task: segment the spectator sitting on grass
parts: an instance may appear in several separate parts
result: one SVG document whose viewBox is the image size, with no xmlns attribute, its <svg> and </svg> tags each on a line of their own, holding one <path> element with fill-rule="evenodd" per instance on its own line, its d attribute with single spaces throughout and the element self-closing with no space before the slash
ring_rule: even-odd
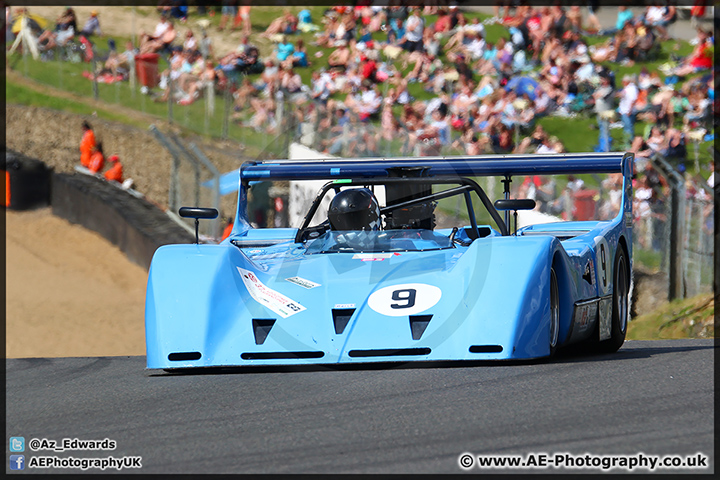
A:
<svg viewBox="0 0 720 480">
<path fill-rule="evenodd" d="M 247 76 L 244 76 L 241 84 L 239 87 L 233 94 L 235 107 L 234 108 L 235 112 L 232 118 L 240 118 L 242 110 L 249 104 L 251 96 L 256 95 L 258 91 Z"/>
<path fill-rule="evenodd" d="M 168 97 L 171 93 L 171 83 L 173 89 L 177 89 L 177 82 L 180 76 L 183 72 L 182 68 L 185 60 L 181 47 L 178 46 L 172 49 L 169 69 L 165 70 L 161 73 L 159 87 L 164 90 L 163 94 L 154 100 L 157 102 L 163 102 L 168 100 Z"/>
<path fill-rule="evenodd" d="M 660 33 L 660 40 L 665 41 L 669 39 L 667 28 L 669 26 L 677 20 L 677 15 L 676 6 L 671 5 L 669 1 L 667 7 L 662 7 L 658 5 L 651 5 L 647 7 L 644 16 L 642 17 L 642 21 L 649 29 L 654 28 Z"/>
<path fill-rule="evenodd" d="M 57 46 L 64 46 L 72 39 L 77 31 L 77 26 L 75 12 L 71 7 L 67 7 L 57 20 L 54 30 L 48 29 L 42 32 L 38 39 L 38 45 L 47 50 L 55 48 Z"/>
<path fill-rule="evenodd" d="M 97 10 L 93 10 L 90 15 L 88 19 L 79 34 L 86 37 L 86 38 L 94 35 L 99 36 L 103 35 L 102 34 Z"/>
<path fill-rule="evenodd" d="M 312 63 L 308 60 L 307 51 L 302 37 L 296 41 L 295 50 L 292 55 L 289 59 L 294 67 L 308 67 Z"/>
<path fill-rule="evenodd" d="M 185 36 L 185 39 L 182 46 L 184 50 L 198 50 L 198 45 L 196 37 L 195 38 L 194 33 L 191 29 L 187 29 Z"/>
<path fill-rule="evenodd" d="M 490 142 L 493 153 L 498 154 L 507 154 L 513 152 L 515 146 L 510 129 L 506 125 L 499 123 L 495 128 L 490 138 Z"/>
<path fill-rule="evenodd" d="M 295 50 L 294 45 L 288 41 L 287 35 L 281 35 L 281 36 L 275 47 L 273 54 L 273 58 L 280 64 L 286 61 L 292 55 Z"/>
<path fill-rule="evenodd" d="M 342 72 L 346 71 L 351 57 L 350 51 L 345 41 L 341 41 L 338 45 L 336 49 L 332 52 L 328 58 L 328 64 L 331 70 L 334 70 Z"/>
<path fill-rule="evenodd" d="M 104 68 L 100 71 L 98 75 L 111 74 L 113 78 L 120 76 L 126 79 L 130 71 L 131 66 L 134 61 L 134 57 L 136 52 L 131 41 L 126 42 L 126 50 L 122 53 L 118 53 L 116 49 L 114 40 L 110 39 L 108 42 L 110 49 L 109 55 L 104 64 Z"/>
<path fill-rule="evenodd" d="M 669 128 L 666 134 L 667 147 L 662 152 L 663 156 L 667 159 L 671 161 L 671 164 L 675 164 L 678 171 L 683 174 L 685 173 L 685 162 L 687 157 L 687 153 L 685 140 L 685 136 L 682 131 L 673 128 Z"/>
<path fill-rule="evenodd" d="M 277 34 L 293 34 L 297 29 L 298 21 L 297 17 L 291 14 L 289 10 L 285 10 L 283 15 L 273 20 L 265 31 L 259 35 L 262 37 L 267 38 Z"/>
<path fill-rule="evenodd" d="M 699 72 L 706 69 L 712 68 L 714 44 L 711 40 L 710 34 L 702 29 L 698 29 L 698 41 L 690 55 L 688 55 L 678 67 L 671 73 L 678 76 L 684 76 Z"/>
<path fill-rule="evenodd" d="M 161 21 L 156 28 L 155 32 L 152 36 L 142 32 L 140 38 L 139 54 L 156 53 L 170 48 L 177 35 L 173 22 L 164 17 L 162 17 Z"/>
<path fill-rule="evenodd" d="M 292 67 L 282 70 L 280 74 L 280 87 L 282 91 L 289 95 L 291 101 L 294 101 L 300 98 L 300 94 L 303 94 L 302 90 L 303 84 L 300 75 L 296 73 Z"/>
<path fill-rule="evenodd" d="M 406 21 L 404 26 L 405 30 L 405 36 L 399 41 L 398 46 L 409 52 L 420 51 L 424 50 L 423 40 L 423 36 L 425 21 L 421 16 L 421 11 L 420 7 L 415 7 L 411 15 Z"/>
</svg>

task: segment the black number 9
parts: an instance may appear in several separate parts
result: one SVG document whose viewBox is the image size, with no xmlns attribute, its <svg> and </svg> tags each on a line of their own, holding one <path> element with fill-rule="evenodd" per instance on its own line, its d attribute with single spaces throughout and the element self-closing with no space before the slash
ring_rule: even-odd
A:
<svg viewBox="0 0 720 480">
<path fill-rule="evenodd" d="M 390 304 L 391 308 L 396 309 L 409 308 L 415 306 L 416 290 L 414 289 L 402 289 L 400 290 L 393 291 L 392 296 L 392 300 L 399 301 L 405 301 L 405 304 L 394 303 Z"/>
</svg>

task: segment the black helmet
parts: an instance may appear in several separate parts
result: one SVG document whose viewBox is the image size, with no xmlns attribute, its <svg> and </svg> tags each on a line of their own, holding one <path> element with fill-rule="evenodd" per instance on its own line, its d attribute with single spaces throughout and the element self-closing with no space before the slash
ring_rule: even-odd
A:
<svg viewBox="0 0 720 480">
<path fill-rule="evenodd" d="M 380 208 L 374 196 L 368 189 L 363 188 L 361 189 L 352 189 L 344 190 L 335 195 L 330 204 L 328 216 L 330 224 L 332 230 L 359 230 L 372 231 L 380 229 Z"/>
</svg>

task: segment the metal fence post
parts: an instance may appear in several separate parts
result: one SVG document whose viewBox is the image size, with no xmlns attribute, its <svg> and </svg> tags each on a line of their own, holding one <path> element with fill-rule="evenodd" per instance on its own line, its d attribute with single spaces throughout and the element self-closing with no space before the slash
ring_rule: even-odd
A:
<svg viewBox="0 0 720 480">
<path fill-rule="evenodd" d="M 168 123 L 172 125 L 173 121 L 173 114 L 174 92 L 174 81 L 169 73 L 168 76 L 168 86 L 167 84 L 168 92 Z"/>
<path fill-rule="evenodd" d="M 180 201 L 179 196 L 180 192 L 178 187 L 179 171 L 179 156 L 175 149 L 168 141 L 165 137 L 157 128 L 154 124 L 148 128 L 157 139 L 169 152 L 173 160 L 171 163 L 170 182 L 169 188 L 168 201 L 169 210 L 174 213 L 178 210 Z"/>
<path fill-rule="evenodd" d="M 99 100 L 99 89 L 97 79 L 97 66 L 96 68 L 97 62 L 96 58 L 98 53 L 95 50 L 94 45 L 91 45 L 92 59 L 92 67 L 93 89 L 93 95 L 95 100 Z"/>
<path fill-rule="evenodd" d="M 222 139 L 227 140 L 228 138 L 230 109 L 231 111 L 232 107 L 230 88 L 231 83 L 229 79 L 225 85 L 224 94 L 224 108 L 222 126 L 222 131 L 221 135 Z"/>
<path fill-rule="evenodd" d="M 684 220 L 685 214 L 685 193 L 684 184 L 675 180 L 671 186 L 671 210 L 672 220 L 670 226 L 670 253 L 669 276 L 669 286 L 668 299 L 671 301 L 677 298 L 683 298 L 684 294 L 682 253 Z"/>
</svg>

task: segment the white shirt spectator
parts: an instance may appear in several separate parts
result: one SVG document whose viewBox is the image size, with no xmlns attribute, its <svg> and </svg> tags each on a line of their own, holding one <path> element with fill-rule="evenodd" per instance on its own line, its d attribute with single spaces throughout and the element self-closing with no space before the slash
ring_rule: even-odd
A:
<svg viewBox="0 0 720 480">
<path fill-rule="evenodd" d="M 718 183 L 718 177 L 719 177 L 717 173 L 713 171 L 708 178 L 707 181 L 708 186 L 709 186 L 714 189 L 716 184 Z"/>
<path fill-rule="evenodd" d="M 478 33 L 480 33 L 484 38 L 485 34 L 485 29 L 482 23 L 478 22 L 477 23 L 473 23 L 467 24 L 463 28 L 465 32 Z M 475 18 L 472 20 L 475 21 Z"/>
<path fill-rule="evenodd" d="M 408 41 L 413 42 L 417 42 L 422 40 L 424 27 L 424 20 L 419 16 L 412 14 L 407 20 L 405 25 L 406 31 L 405 37 Z"/>
<path fill-rule="evenodd" d="M 558 152 L 553 148 L 549 146 L 545 145 L 545 143 L 541 143 L 537 148 L 536 153 L 539 154 L 554 154 Z"/>
<path fill-rule="evenodd" d="M 379 108 L 383 99 L 379 96 L 378 96 L 374 89 L 368 89 L 361 93 L 359 103 L 359 110 L 364 113 L 374 114 Z"/>
<path fill-rule="evenodd" d="M 627 115 L 632 113 L 634 104 L 637 99 L 638 95 L 638 89 L 634 83 L 630 82 L 625 86 L 621 92 L 619 105 L 618 112 L 623 115 Z"/>
<path fill-rule="evenodd" d="M 438 136 L 440 140 L 441 144 L 446 145 L 450 142 L 451 132 L 450 127 L 447 121 L 444 119 L 442 120 L 437 120 L 432 122 L 430 126 L 438 131 Z"/>
<path fill-rule="evenodd" d="M 473 59 L 476 60 L 482 57 L 484 52 L 485 45 L 486 45 L 485 41 L 481 38 L 476 38 L 472 40 L 469 44 L 467 44 L 465 48 L 469 51 Z"/>
<path fill-rule="evenodd" d="M 442 101 L 439 97 L 435 97 L 428 101 L 428 102 L 426 106 L 425 115 L 428 116 L 432 114 L 432 112 L 438 109 L 442 103 Z"/>
<path fill-rule="evenodd" d="M 158 38 L 162 36 L 169 27 L 169 23 L 163 16 L 163 18 L 160 23 L 156 26 L 153 36 L 154 38 Z"/>
<path fill-rule="evenodd" d="M 664 14 L 664 8 L 659 6 L 649 6 L 646 15 L 646 21 L 651 24 L 653 24 L 659 21 L 663 18 Z"/>
</svg>

